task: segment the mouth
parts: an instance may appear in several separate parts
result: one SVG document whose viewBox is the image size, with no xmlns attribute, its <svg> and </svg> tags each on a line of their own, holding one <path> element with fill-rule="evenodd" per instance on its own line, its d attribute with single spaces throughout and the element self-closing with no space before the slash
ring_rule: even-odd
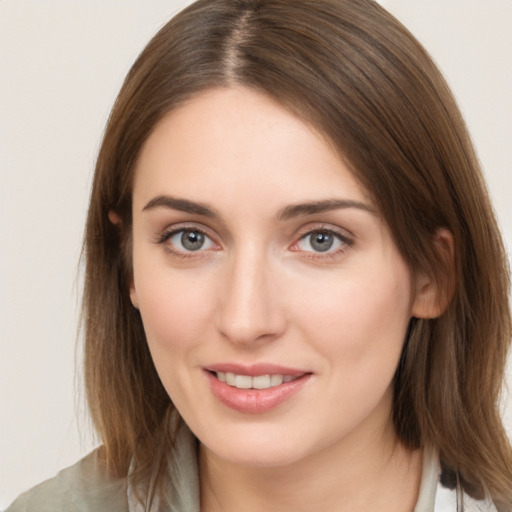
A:
<svg viewBox="0 0 512 512">
<path fill-rule="evenodd" d="M 288 383 L 298 379 L 301 375 L 297 376 L 282 374 L 269 374 L 254 376 L 241 374 L 237 374 L 230 372 L 217 372 L 211 372 L 220 381 L 238 389 L 252 389 L 263 390 L 279 386 L 284 383 Z"/>
<path fill-rule="evenodd" d="M 263 364 L 248 366 L 229 364 L 224 364 L 204 369 L 210 383 L 210 387 L 213 394 L 223 405 L 242 413 L 249 413 L 254 414 L 267 412 L 285 402 L 302 390 L 313 374 L 309 372 L 272 365 Z"/>
</svg>

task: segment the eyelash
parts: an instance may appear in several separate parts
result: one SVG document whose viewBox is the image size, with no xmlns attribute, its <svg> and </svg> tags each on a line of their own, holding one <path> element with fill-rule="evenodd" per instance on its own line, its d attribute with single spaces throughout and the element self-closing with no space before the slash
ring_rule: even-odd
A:
<svg viewBox="0 0 512 512">
<path fill-rule="evenodd" d="M 163 232 L 156 242 L 157 244 L 165 246 L 165 250 L 175 257 L 186 260 L 186 259 L 197 258 L 204 255 L 204 250 L 192 251 L 185 252 L 174 249 L 172 245 L 167 243 L 171 238 L 180 233 L 198 233 L 211 241 L 215 244 L 215 243 L 206 231 L 195 226 L 181 226 L 172 228 Z"/>
<path fill-rule="evenodd" d="M 353 245 L 354 239 L 330 227 L 320 226 L 303 232 L 289 249 L 295 252 L 303 252 L 305 257 L 312 260 L 322 260 L 333 259 L 337 256 L 344 253 L 347 249 Z M 176 250 L 172 245 L 167 243 L 171 238 L 180 233 L 197 233 L 210 240 L 213 244 L 218 245 L 206 231 L 195 226 L 178 226 L 165 231 L 157 238 L 156 243 L 160 245 L 165 245 L 165 250 L 175 257 L 184 260 L 203 257 L 205 250 L 199 249 L 195 251 L 184 252 L 180 250 Z M 315 234 L 331 235 L 340 242 L 341 246 L 337 249 L 333 251 L 327 250 L 325 252 L 315 251 L 302 251 L 299 249 L 293 249 L 302 241 Z"/>
<path fill-rule="evenodd" d="M 293 245 L 291 250 L 301 251 L 298 249 L 292 249 L 296 246 L 302 241 L 315 234 L 330 235 L 340 242 L 340 247 L 332 251 L 329 248 L 326 252 L 316 251 L 303 251 L 305 257 L 311 260 L 324 261 L 333 259 L 346 252 L 348 248 L 352 246 L 354 242 L 353 238 L 344 233 L 341 232 L 330 227 L 321 226 L 306 230 Z"/>
</svg>

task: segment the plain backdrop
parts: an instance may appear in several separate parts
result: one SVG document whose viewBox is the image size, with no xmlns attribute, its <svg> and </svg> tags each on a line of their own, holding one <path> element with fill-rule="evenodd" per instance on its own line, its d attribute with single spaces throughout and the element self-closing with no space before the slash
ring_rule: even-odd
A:
<svg viewBox="0 0 512 512">
<path fill-rule="evenodd" d="M 78 267 L 82 233 L 93 166 L 106 118 L 126 72 L 143 46 L 163 23 L 189 2 L 174 0 L 100 0 L 74 1 L 0 0 L 0 509 L 5 508 L 16 495 L 79 458 L 96 444 L 83 406 L 79 352 L 75 355 L 80 282 Z M 512 247 L 512 221 L 510 199 L 512 192 L 512 30 L 512 0 L 382 0 L 382 4 L 404 22 L 434 56 L 453 88 L 474 139 L 508 247 Z M 506 422 L 510 432 L 512 406 L 508 398 L 504 399 Z"/>
</svg>

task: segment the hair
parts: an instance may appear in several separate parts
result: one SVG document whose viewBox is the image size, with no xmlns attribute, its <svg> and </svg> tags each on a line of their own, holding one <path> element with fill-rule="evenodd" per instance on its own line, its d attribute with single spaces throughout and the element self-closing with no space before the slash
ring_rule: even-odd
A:
<svg viewBox="0 0 512 512">
<path fill-rule="evenodd" d="M 411 449 L 430 446 L 438 450 L 446 481 L 458 482 L 463 490 L 476 498 L 488 496 L 506 508 L 512 506 L 512 452 L 500 417 L 499 402 L 511 332 L 508 298 L 509 281 L 506 254 L 467 129 L 445 80 L 423 47 L 394 17 L 370 0 L 199 0 L 178 14 L 157 33 L 132 66 L 112 110 L 97 161 L 84 240 L 85 274 L 83 313 L 86 393 L 93 421 L 103 443 L 104 456 L 113 475 L 126 477 L 131 460 L 140 479 L 154 482 L 164 477 L 165 457 L 173 445 L 173 431 L 167 427 L 174 407 L 161 383 L 150 356 L 140 315 L 130 302 L 131 262 L 131 200 L 134 166 L 142 146 L 162 117 L 204 90 L 241 85 L 267 95 L 327 137 L 358 180 L 370 194 L 390 230 L 398 248 L 415 275 L 423 273 L 431 277 L 441 291 L 448 289 L 449 273 L 453 273 L 454 293 L 443 314 L 433 319 L 412 319 L 394 382 L 393 422 L 399 438 Z M 440 228 L 448 230 L 454 239 L 453 264 L 448 265 L 433 241 Z M 108 220 L 111 211 L 121 220 L 116 225 Z"/>
</svg>

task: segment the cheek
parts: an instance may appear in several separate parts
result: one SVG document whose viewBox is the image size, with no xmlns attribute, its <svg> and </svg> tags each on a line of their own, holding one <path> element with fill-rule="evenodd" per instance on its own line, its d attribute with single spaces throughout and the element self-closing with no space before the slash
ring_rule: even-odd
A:
<svg viewBox="0 0 512 512">
<path fill-rule="evenodd" d="M 399 266 L 398 270 L 385 273 L 369 270 L 362 272 L 349 272 L 349 277 L 328 281 L 317 287 L 314 298 L 297 306 L 302 312 L 301 319 L 303 330 L 307 330 L 309 339 L 335 363 L 344 375 L 352 375 L 355 379 L 359 374 L 363 379 L 370 378 L 372 372 L 383 372 L 387 375 L 394 373 L 404 343 L 411 310 L 411 297 L 409 273 L 406 267 Z"/>
<path fill-rule="evenodd" d="M 158 366 L 158 357 L 165 357 L 171 353 L 175 355 L 190 348 L 204 338 L 207 329 L 210 324 L 208 320 L 210 315 L 212 287 L 200 273 L 188 272 L 183 273 L 170 268 L 164 269 L 159 264 L 141 266 L 135 269 L 135 286 L 140 310 L 149 347 Z M 169 357 L 169 361 L 177 359 Z"/>
<path fill-rule="evenodd" d="M 325 396 L 329 397 L 329 418 L 333 418 L 332 435 L 337 436 L 337 431 L 348 431 L 375 414 L 388 418 L 391 405 L 391 386 L 403 347 L 410 315 L 410 299 L 408 273 L 384 276 L 370 272 L 361 275 L 361 280 L 356 275 L 331 288 L 329 293 L 324 295 L 334 300 L 316 300 L 314 306 L 304 310 L 310 315 L 304 318 L 304 326 L 316 325 L 318 329 L 310 330 L 308 337 L 315 346 L 316 352 L 322 354 L 324 363 L 320 375 L 327 389 Z"/>
<path fill-rule="evenodd" d="M 198 366 L 195 355 L 204 340 L 208 340 L 211 334 L 208 330 L 210 325 L 209 305 L 204 280 L 200 284 L 196 279 L 189 277 L 185 279 L 180 277 L 180 273 L 154 272 L 143 273 L 144 280 L 135 284 L 140 305 L 140 311 L 148 345 L 155 367 L 164 387 L 176 406 L 181 410 L 188 407 L 187 393 L 196 385 L 190 370 Z"/>
</svg>

